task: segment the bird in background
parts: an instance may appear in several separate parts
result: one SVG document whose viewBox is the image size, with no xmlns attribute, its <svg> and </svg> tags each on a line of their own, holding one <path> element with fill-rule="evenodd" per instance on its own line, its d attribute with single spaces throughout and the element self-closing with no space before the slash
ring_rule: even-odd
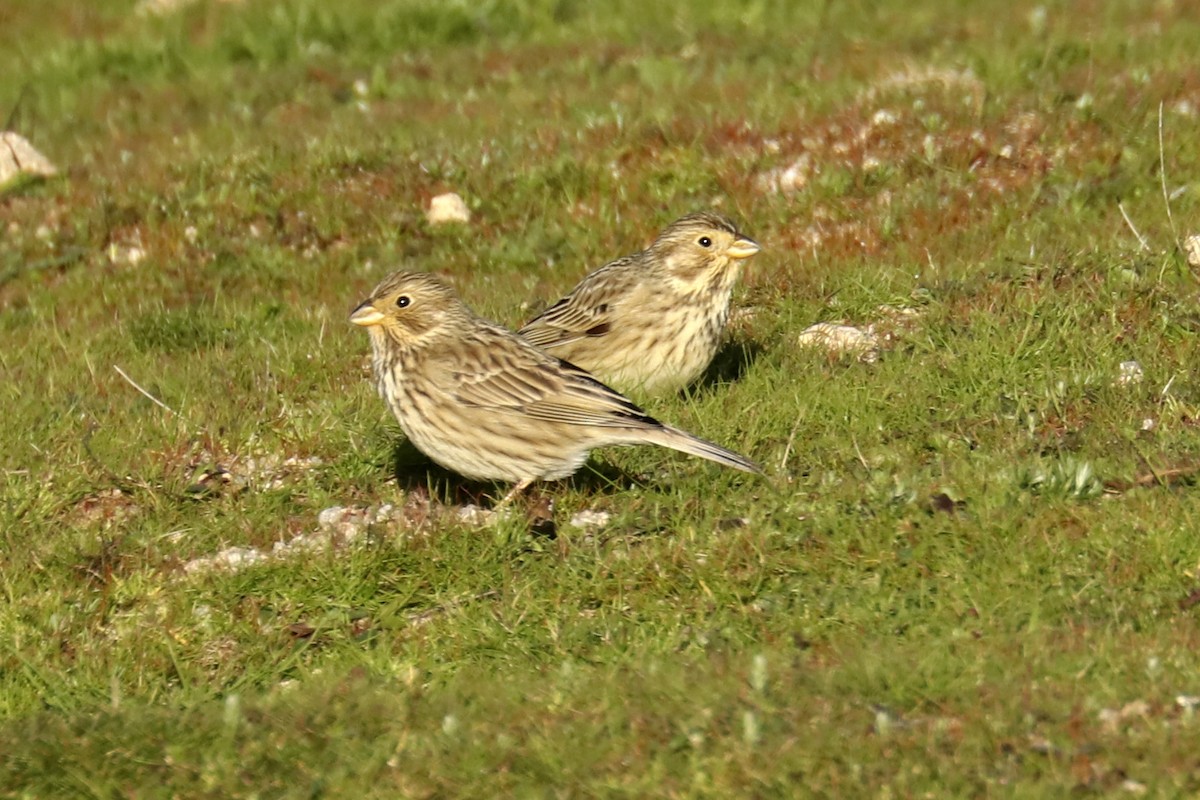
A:
<svg viewBox="0 0 1200 800">
<path fill-rule="evenodd" d="M 698 212 L 682 217 L 665 228 L 648 248 L 608 263 L 587 275 L 571 292 L 525 324 L 518 332 L 525 340 L 592 373 L 595 377 L 624 391 L 662 394 L 677 391 L 692 382 L 708 367 L 719 348 L 730 313 L 731 293 L 744 261 L 760 251 L 759 244 L 740 232 L 731 219 L 713 212 Z"/>
<path fill-rule="evenodd" d="M 534 481 L 562 479 L 577 471 L 593 448 L 615 445 L 657 444 L 751 473 L 762 473 L 760 466 L 739 454 L 654 419 L 636 405 L 583 370 L 542 351 L 509 330 L 475 315 L 444 280 L 427 273 L 399 271 L 384 279 L 352 313 L 350 322 L 368 329 L 373 349 L 373 367 L 378 389 L 413 444 L 435 462 L 470 479 L 511 481 L 517 485 L 500 503 L 502 507 Z"/>
</svg>

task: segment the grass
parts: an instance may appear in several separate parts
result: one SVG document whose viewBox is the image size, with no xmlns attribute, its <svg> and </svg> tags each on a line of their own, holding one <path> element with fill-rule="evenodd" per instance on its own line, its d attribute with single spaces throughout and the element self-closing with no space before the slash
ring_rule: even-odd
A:
<svg viewBox="0 0 1200 800">
<path fill-rule="evenodd" d="M 868 796 L 1061 796 L 1066 792 L 1192 797 L 1200 788 L 1195 750 L 1200 566 L 1198 284 L 1176 243 L 1197 230 L 1200 88 L 1194 3 L 745 3 L 419 2 L 201 1 L 163 16 L 132 14 L 133 2 L 10 4 L 0 11 L 0 105 L 64 175 L 0 194 L 0 475 L 0 795 L 13 797 Z M 598 453 L 585 473 L 530 500 L 538 524 L 514 516 L 482 526 L 458 518 L 455 507 L 504 488 L 465 484 L 429 465 L 405 443 L 367 379 L 367 340 L 345 322 L 349 309 L 398 264 L 445 272 L 479 311 L 515 326 L 602 261 L 638 248 L 671 218 L 715 204 L 765 245 L 739 291 L 731 341 L 710 382 L 680 397 L 646 401 L 653 413 L 768 464 L 761 482 L 671 453 L 636 448 Z M 233 569 L 194 566 L 231 547 L 265 550 L 312 535 L 324 508 L 391 505 L 400 510 L 357 536 Z M 877 364 L 796 347 L 798 333 L 817 320 L 893 326 Z M 422 214 L 430 196 L 457 190 L 474 209 L 470 225 L 430 228 Z M 611 514 L 599 529 L 568 524 L 583 509 Z M 919 309 L 913 324 L 888 323 L 884 305 Z M 1120 382 L 1124 361 L 1140 363 L 1141 381 Z"/>
</svg>

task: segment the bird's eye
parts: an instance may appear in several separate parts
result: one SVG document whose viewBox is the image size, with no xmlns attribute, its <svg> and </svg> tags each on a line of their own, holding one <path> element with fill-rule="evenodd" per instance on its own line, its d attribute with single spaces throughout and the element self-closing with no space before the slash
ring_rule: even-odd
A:
<svg viewBox="0 0 1200 800">
<path fill-rule="evenodd" d="M 698 243 L 701 247 L 707 248 L 712 245 L 712 241 L 710 237 L 704 236 L 699 238 Z"/>
<path fill-rule="evenodd" d="M 404 308 L 410 305 L 411 301 L 409 297 L 405 295 L 401 295 L 396 301 L 396 306 L 399 308 Z"/>
</svg>

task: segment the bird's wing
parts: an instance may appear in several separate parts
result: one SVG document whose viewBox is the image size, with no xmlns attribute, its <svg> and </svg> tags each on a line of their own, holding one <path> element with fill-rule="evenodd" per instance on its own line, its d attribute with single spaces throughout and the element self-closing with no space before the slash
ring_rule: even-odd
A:
<svg viewBox="0 0 1200 800">
<path fill-rule="evenodd" d="M 570 293 L 546 309 L 520 329 L 519 334 L 533 345 L 547 349 L 568 344 L 584 338 L 604 336 L 610 331 L 617 304 L 631 293 L 637 285 L 638 273 L 643 254 L 639 253 L 613 261 L 585 277 Z"/>
<path fill-rule="evenodd" d="M 435 384 L 457 402 L 474 407 L 517 414 L 550 422 L 603 427 L 662 427 L 659 423 L 630 401 L 577 367 L 546 354 L 502 329 L 490 327 L 479 332 L 475 343 L 486 356 L 466 370 L 460 360 L 446 360 L 430 367 L 430 375 Z"/>
</svg>

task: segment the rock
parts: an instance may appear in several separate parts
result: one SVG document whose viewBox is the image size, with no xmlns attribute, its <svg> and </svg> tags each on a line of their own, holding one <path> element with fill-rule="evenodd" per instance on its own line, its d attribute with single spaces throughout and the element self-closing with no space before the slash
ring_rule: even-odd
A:
<svg viewBox="0 0 1200 800">
<path fill-rule="evenodd" d="M 587 530 L 592 530 L 604 527 L 608 524 L 612 516 L 609 512 L 584 509 L 574 514 L 571 518 L 568 524 L 571 527 Z"/>
<path fill-rule="evenodd" d="M 1140 383 L 1144 377 L 1144 370 L 1138 361 L 1134 360 L 1121 362 L 1119 366 L 1119 373 L 1115 383 L 1119 386 L 1126 386 Z"/>
<path fill-rule="evenodd" d="M 1186 258 L 1188 264 L 1194 268 L 1200 268 L 1200 234 L 1193 234 L 1184 238 L 1183 247 Z"/>
<path fill-rule="evenodd" d="M 22 176 L 39 177 L 50 177 L 59 173 L 57 167 L 37 150 L 23 137 L 15 132 L 0 132 L 0 188 Z"/>
<path fill-rule="evenodd" d="M 427 220 L 433 225 L 449 223 L 468 223 L 470 219 L 470 211 L 462 197 L 455 193 L 446 193 L 432 198 L 427 214 Z"/>
<path fill-rule="evenodd" d="M 317 520 L 318 527 L 322 530 L 332 530 L 348 516 L 353 512 L 351 510 L 341 506 L 334 506 L 323 509 L 319 512 Z"/>
<path fill-rule="evenodd" d="M 107 250 L 107 255 L 110 262 L 114 265 L 124 265 L 135 266 L 146 258 L 146 253 L 143 248 L 136 244 L 128 245 L 122 245 L 114 242 L 110 244 Z"/>
<path fill-rule="evenodd" d="M 497 519 L 497 512 L 489 509 L 484 509 L 474 504 L 468 504 L 456 509 L 455 513 L 459 521 L 465 524 L 472 526 L 483 527 L 491 524 Z"/>
<path fill-rule="evenodd" d="M 398 522 L 403 528 L 403 520 L 397 520 L 397 508 L 392 504 L 386 503 L 377 507 L 351 506 L 334 506 L 323 509 L 317 515 L 317 530 L 274 542 L 270 548 L 230 547 L 210 556 L 203 556 L 190 560 L 183 565 L 184 574 L 192 574 L 220 569 L 236 571 L 258 564 L 270 558 L 292 558 L 328 549 L 345 547 L 366 536 L 371 525 L 391 525 Z"/>
<path fill-rule="evenodd" d="M 755 188 L 762 193 L 794 194 L 804 188 L 815 170 L 812 157 L 806 152 L 785 167 L 774 168 L 759 174 L 755 180 Z"/>
<path fill-rule="evenodd" d="M 185 573 L 192 573 L 224 569 L 235 572 L 264 560 L 267 556 L 261 551 L 254 548 L 231 547 L 217 553 L 213 556 L 194 559 L 183 565 Z"/>
<path fill-rule="evenodd" d="M 1107 733 L 1116 733 L 1121 727 L 1123 723 L 1135 718 L 1145 718 L 1149 716 L 1152 710 L 1149 704 L 1143 700 L 1135 700 L 1125 704 L 1120 709 L 1104 708 L 1098 712 L 1097 717 L 1103 730 Z"/>
<path fill-rule="evenodd" d="M 878 337 L 870 330 L 864 330 L 848 325 L 834 323 L 822 322 L 813 325 L 803 331 L 798 338 L 798 344 L 802 347 L 822 347 L 832 354 L 856 354 L 860 360 L 866 363 L 872 363 L 878 360 L 880 350 Z"/>
<path fill-rule="evenodd" d="M 898 120 L 897 115 L 891 111 L 886 109 L 881 109 L 872 114 L 871 123 L 871 127 L 886 127 L 894 125 Z"/>
</svg>

